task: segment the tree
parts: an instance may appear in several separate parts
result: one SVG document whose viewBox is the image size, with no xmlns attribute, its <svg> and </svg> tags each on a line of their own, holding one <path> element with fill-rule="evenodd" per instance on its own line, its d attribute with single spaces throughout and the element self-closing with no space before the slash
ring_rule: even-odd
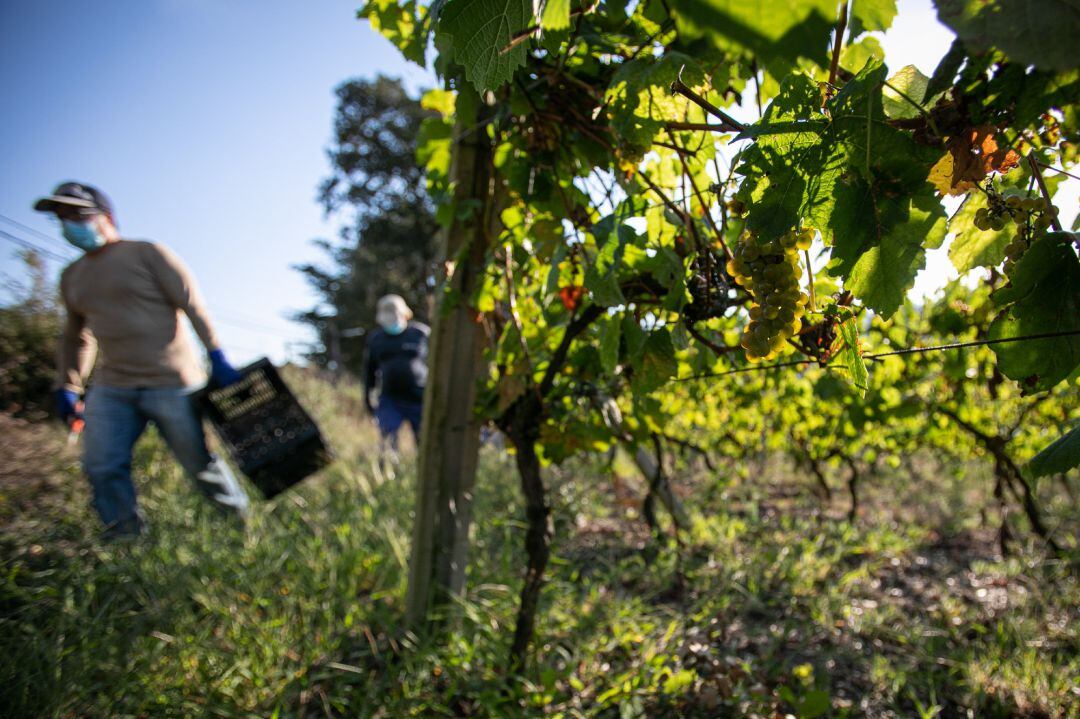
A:
<svg viewBox="0 0 1080 719">
<path fill-rule="evenodd" d="M 55 294 L 48 287 L 42 258 L 31 250 L 21 255 L 31 279 L 28 286 L 12 288 L 17 292 L 16 300 L 7 306 L 0 308 L 0 410 L 31 419 L 44 419 L 52 407 L 52 387 L 56 376 L 55 359 L 62 320 Z"/>
<path fill-rule="evenodd" d="M 332 146 L 327 152 L 332 172 L 319 187 L 319 199 L 326 213 L 344 217 L 340 245 L 323 240 L 315 242 L 330 258 L 329 269 L 308 263 L 297 267 L 320 297 L 318 306 L 297 315 L 297 320 L 314 325 L 324 348 L 311 355 L 318 364 L 327 365 L 335 340 L 339 342 L 342 365 L 357 374 L 361 369 L 364 340 L 340 336 L 341 330 L 372 327 L 377 299 L 387 293 L 401 294 L 421 319 L 429 318 L 437 247 L 437 226 L 425 183 L 425 171 L 416 160 L 416 143 L 422 121 L 434 115 L 406 93 L 399 80 L 379 76 L 373 81 L 354 79 L 341 84 L 336 91 L 338 99 Z"/>
</svg>

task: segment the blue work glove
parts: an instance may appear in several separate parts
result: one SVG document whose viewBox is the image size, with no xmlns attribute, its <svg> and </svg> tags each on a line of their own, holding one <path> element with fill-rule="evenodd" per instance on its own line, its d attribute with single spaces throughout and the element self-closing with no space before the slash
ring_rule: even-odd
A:
<svg viewBox="0 0 1080 719">
<path fill-rule="evenodd" d="M 65 424 L 69 424 L 74 420 L 83 419 L 82 413 L 78 408 L 79 396 L 76 392 L 62 388 L 55 391 L 55 396 L 56 408 L 58 416 Z"/>
<path fill-rule="evenodd" d="M 234 383 L 242 379 L 242 375 L 229 363 L 221 349 L 217 349 L 210 352 L 209 356 L 211 363 L 211 381 L 219 387 L 225 387 Z"/>
</svg>

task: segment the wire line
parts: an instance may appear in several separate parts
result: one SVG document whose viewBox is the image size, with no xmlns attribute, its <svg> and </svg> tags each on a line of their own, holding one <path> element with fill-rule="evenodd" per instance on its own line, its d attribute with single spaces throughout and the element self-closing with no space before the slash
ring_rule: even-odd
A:
<svg viewBox="0 0 1080 719">
<path fill-rule="evenodd" d="M 1059 337 L 1080 335 L 1080 329 L 1056 332 L 1044 333 L 1016 337 L 969 341 L 926 347 L 919 347 L 907 348 L 890 352 L 863 355 L 863 359 L 875 360 L 885 357 L 954 349 L 1007 343 L 1023 341 L 1029 341 Z"/>
<path fill-rule="evenodd" d="M 14 226 L 39 238 L 63 247 L 66 249 L 70 249 L 69 245 L 55 237 L 20 222 L 6 215 L 0 214 L 0 220 L 4 221 Z"/>
<path fill-rule="evenodd" d="M 63 256 L 49 249 L 45 248 L 30 241 L 2 230 L 0 230 L 0 239 L 5 239 L 26 249 L 32 250 L 54 260 L 64 262 L 70 262 L 75 258 Z"/>
<path fill-rule="evenodd" d="M 888 356 L 905 355 L 980 346 L 1047 339 L 1060 337 L 1080 335 L 1080 329 L 1056 332 L 1044 333 L 1016 337 L 969 341 L 924 347 L 907 348 L 890 352 L 862 355 L 862 358 L 874 361 Z M 760 371 L 806 364 L 814 364 L 818 360 L 810 359 L 801 359 L 767 365 L 751 365 L 714 373 L 708 373 L 678 378 L 672 380 L 679 382 L 718 377 L 740 373 Z M 822 368 L 834 367 L 834 364 L 825 364 Z"/>
</svg>

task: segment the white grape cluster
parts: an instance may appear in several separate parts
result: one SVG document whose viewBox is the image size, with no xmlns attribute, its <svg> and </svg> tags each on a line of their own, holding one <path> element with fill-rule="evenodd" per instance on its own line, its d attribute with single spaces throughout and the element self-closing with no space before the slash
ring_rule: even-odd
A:
<svg viewBox="0 0 1080 719">
<path fill-rule="evenodd" d="M 1002 231 L 1010 220 L 1018 227 L 1016 237 L 1003 248 L 1006 258 L 1003 267 L 1004 274 L 1010 276 L 1016 263 L 1028 248 L 1035 237 L 1045 232 L 1050 227 L 1053 217 L 1057 215 L 1057 209 L 1039 197 L 1030 197 L 1012 194 L 1002 196 L 990 190 L 988 194 L 988 206 L 979 208 L 976 212 L 973 224 L 982 231 Z"/>
<path fill-rule="evenodd" d="M 800 288 L 802 272 L 798 251 L 809 249 L 813 236 L 813 230 L 809 228 L 789 231 L 779 238 L 763 242 L 751 231 L 744 232 L 733 250 L 733 256 L 727 264 L 727 272 L 751 294 L 750 321 L 745 328 L 740 342 L 750 362 L 769 361 L 777 356 L 787 340 L 799 332 L 809 297 Z"/>
</svg>

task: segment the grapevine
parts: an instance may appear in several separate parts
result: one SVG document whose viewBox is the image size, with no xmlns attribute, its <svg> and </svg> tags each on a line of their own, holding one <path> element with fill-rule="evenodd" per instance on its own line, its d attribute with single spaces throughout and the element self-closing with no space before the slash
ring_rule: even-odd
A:
<svg viewBox="0 0 1080 719">
<path fill-rule="evenodd" d="M 1072 378 L 1079 363 L 1080 260 L 1053 207 L 1054 183 L 1042 179 L 1040 167 L 1068 174 L 1076 159 L 1074 32 L 1068 22 L 1043 26 L 1044 37 L 1019 39 L 1008 12 L 980 14 L 979 22 L 938 2 L 942 19 L 958 36 L 930 78 L 913 68 L 888 68 L 877 43 L 861 33 L 887 29 L 892 17 L 872 4 L 766 0 L 755 4 L 646 0 L 631 4 L 448 0 L 423 9 L 410 0 L 378 0 L 361 11 L 390 39 L 421 63 L 432 34 L 445 87 L 431 101 L 447 108 L 429 124 L 421 152 L 450 233 L 482 206 L 482 231 L 467 238 L 477 263 L 503 260 L 505 280 L 442 298 L 449 307 L 467 298 L 478 315 L 515 311 L 481 354 L 482 413 L 506 431 L 515 452 L 526 504 L 528 565 L 511 655 L 514 670 L 524 663 L 550 547 L 549 513 L 540 464 L 611 442 L 613 432 L 572 400 L 576 381 L 612 388 L 629 425 L 656 430 L 705 413 L 702 396 L 676 396 L 673 379 L 752 373 L 784 351 L 800 352 L 800 359 L 768 365 L 771 372 L 832 372 L 813 389 L 798 383 L 791 391 L 803 408 L 829 405 L 831 421 L 800 437 L 813 460 L 831 456 L 827 443 L 856 435 L 886 408 L 897 408 L 906 383 L 887 350 L 869 373 L 861 349 L 903 347 L 909 326 L 920 322 L 907 297 L 930 252 L 950 241 L 949 256 L 960 275 L 977 270 L 992 277 L 965 312 L 941 313 L 952 342 L 981 333 L 995 342 L 981 355 L 1019 396 L 1049 392 Z M 462 173 L 450 158 L 479 150 L 492 159 L 481 173 Z M 814 240 L 820 246 L 810 287 L 799 255 Z M 560 270 L 570 253 L 581 258 L 581 275 Z M 968 201 L 950 217 L 944 198 L 966 196 Z M 758 112 L 734 103 L 753 88 Z M 482 277 L 485 267 L 454 265 Z M 806 287 L 816 298 L 810 323 Z M 845 458 L 854 478 L 860 460 Z M 881 336 L 864 343 L 870 324 Z M 799 421 L 788 411 L 780 424 Z"/>
</svg>

